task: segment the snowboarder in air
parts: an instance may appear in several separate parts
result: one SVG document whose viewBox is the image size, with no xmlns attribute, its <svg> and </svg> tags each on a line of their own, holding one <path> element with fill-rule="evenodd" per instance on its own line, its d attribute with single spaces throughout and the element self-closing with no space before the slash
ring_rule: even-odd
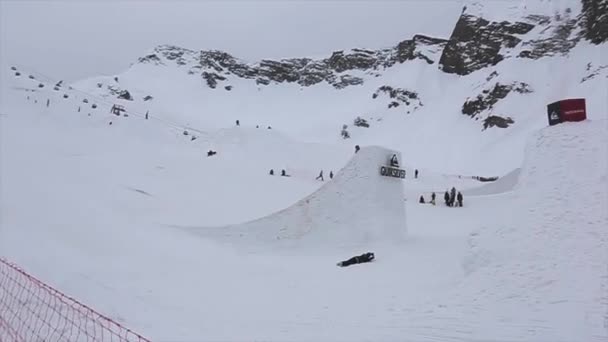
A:
<svg viewBox="0 0 608 342">
<path fill-rule="evenodd" d="M 436 203 L 435 198 L 436 200 L 436 195 L 434 191 L 431 196 L 431 202 L 429 202 L 433 205 L 437 204 Z"/>
<path fill-rule="evenodd" d="M 449 206 L 449 202 L 450 198 L 448 191 L 447 190 L 444 194 L 444 199 L 446 206 Z"/>
<path fill-rule="evenodd" d="M 415 179 L 419 178 L 418 177 L 418 171 L 419 170 L 415 169 Z"/>
<path fill-rule="evenodd" d="M 330 171 L 329 177 L 331 178 L 329 179 L 333 179 L 333 171 Z"/>
<path fill-rule="evenodd" d="M 269 173 L 271 176 L 274 175 L 274 170 L 272 169 L 271 168 Z"/>
<path fill-rule="evenodd" d="M 358 256 L 353 257 L 347 260 L 343 261 L 337 263 L 337 266 L 344 267 L 350 266 L 350 265 L 369 262 L 374 261 L 375 257 L 374 253 L 369 252 Z"/>
<path fill-rule="evenodd" d="M 323 172 L 323 170 L 321 170 L 319 175 L 315 178 L 315 180 L 319 180 L 320 179 L 322 181 L 324 181 Z"/>
<path fill-rule="evenodd" d="M 461 207 L 463 206 L 463 197 L 460 191 L 459 193 L 458 191 L 457 196 L 458 206 Z"/>
<path fill-rule="evenodd" d="M 421 194 L 419 201 L 419 203 L 424 204 L 425 202 L 424 198 Z"/>
</svg>

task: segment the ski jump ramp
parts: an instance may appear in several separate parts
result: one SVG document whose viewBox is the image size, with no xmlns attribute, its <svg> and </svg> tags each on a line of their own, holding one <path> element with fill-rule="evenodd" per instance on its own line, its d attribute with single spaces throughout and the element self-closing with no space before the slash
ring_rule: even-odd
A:
<svg viewBox="0 0 608 342">
<path fill-rule="evenodd" d="M 341 170 L 335 174 L 334 178 L 313 193 L 287 208 L 259 219 L 239 224 L 220 227 L 191 229 L 195 234 L 233 244 L 241 244 L 277 243 L 289 246 L 308 244 L 330 247 L 349 246 L 371 246 L 380 242 L 398 242 L 404 240 L 406 233 L 406 218 L 402 178 L 381 175 L 381 167 L 387 167 L 392 156 L 396 155 L 401 163 L 400 153 L 376 146 L 370 146 L 361 148 Z"/>
</svg>

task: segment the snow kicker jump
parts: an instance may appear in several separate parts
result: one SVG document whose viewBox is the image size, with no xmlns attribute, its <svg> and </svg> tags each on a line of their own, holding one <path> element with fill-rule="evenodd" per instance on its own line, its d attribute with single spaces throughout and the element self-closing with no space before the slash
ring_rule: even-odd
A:
<svg viewBox="0 0 608 342">
<path fill-rule="evenodd" d="M 289 245 L 308 243 L 318 246 L 336 247 L 343 246 L 369 245 L 382 241 L 397 242 L 403 239 L 406 233 L 406 224 L 403 187 L 400 173 L 380 172 L 387 169 L 398 169 L 399 153 L 375 146 L 361 148 L 341 170 L 334 177 L 315 192 L 289 207 L 265 217 L 244 223 L 220 227 L 204 228 L 187 228 L 196 234 L 230 243 L 243 243 L 247 244 L 266 243 L 279 243 Z"/>
</svg>

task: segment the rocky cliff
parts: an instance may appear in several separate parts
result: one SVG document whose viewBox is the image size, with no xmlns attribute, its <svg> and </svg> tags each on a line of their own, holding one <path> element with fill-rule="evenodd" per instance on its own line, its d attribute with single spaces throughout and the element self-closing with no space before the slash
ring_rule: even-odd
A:
<svg viewBox="0 0 608 342">
<path fill-rule="evenodd" d="M 438 54 L 448 41 L 416 34 L 412 39 L 403 41 L 391 48 L 378 50 L 354 49 L 347 51 L 336 51 L 327 58 L 318 60 L 307 58 L 297 58 L 276 60 L 263 60 L 257 63 L 251 64 L 244 62 L 225 52 L 215 50 L 198 52 L 174 46 L 164 45 L 156 47 L 153 52 L 139 59 L 139 63 L 167 64 L 174 63 L 180 66 L 187 66 L 189 74 L 199 74 L 203 77 L 210 88 L 216 88 L 220 82 L 227 80 L 229 74 L 241 78 L 254 80 L 257 84 L 266 85 L 273 83 L 296 83 L 305 87 L 326 82 L 339 89 L 362 84 L 363 78 L 348 74 L 355 71 L 364 72 L 381 71 L 398 64 L 413 60 L 422 60 L 429 64 L 434 64 Z"/>
<path fill-rule="evenodd" d="M 360 86 L 385 75 L 389 76 L 385 84 L 382 77 L 370 88 L 364 88 L 379 108 L 410 114 L 423 107 L 424 91 L 411 84 L 406 87 L 399 85 L 399 78 L 390 76 L 396 66 L 406 63 L 420 63 L 445 73 L 465 76 L 484 69 L 489 75 L 481 93 L 469 94 L 464 103 L 460 102 L 455 109 L 475 120 L 483 121 L 483 129 L 508 127 L 514 123 L 509 113 L 493 113 L 494 106 L 508 96 L 518 96 L 532 92 L 530 85 L 510 78 L 504 84 L 492 80 L 498 76 L 496 65 L 507 59 L 535 60 L 556 55 L 566 55 L 580 42 L 585 40 L 595 44 L 605 43 L 608 39 L 608 0 L 580 0 L 580 10 L 563 7 L 552 13 L 544 9 L 536 13 L 532 10 L 521 10 L 527 6 L 505 6 L 505 12 L 493 10 L 494 18 L 485 18 L 482 2 L 464 7 L 448 39 L 416 35 L 391 47 L 382 49 L 368 49 L 358 48 L 336 51 L 325 58 L 289 58 L 276 60 L 266 59 L 253 63 L 248 63 L 224 51 L 212 50 L 197 51 L 170 45 L 160 45 L 145 56 L 138 59 L 138 63 L 174 67 L 194 77 L 200 77 L 206 86 L 217 91 L 231 91 L 237 84 L 237 79 L 250 81 L 260 87 L 290 83 L 305 88 L 325 83 L 337 89 Z M 585 82 L 603 74 L 608 66 L 603 63 L 599 65 L 589 65 L 581 82 Z M 112 86 L 107 87 L 112 97 L 123 96 L 129 91 L 119 86 L 117 78 Z"/>
</svg>

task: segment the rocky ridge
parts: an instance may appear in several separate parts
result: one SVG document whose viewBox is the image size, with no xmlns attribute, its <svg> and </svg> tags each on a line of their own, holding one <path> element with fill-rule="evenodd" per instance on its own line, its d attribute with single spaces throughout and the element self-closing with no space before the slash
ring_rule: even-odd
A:
<svg viewBox="0 0 608 342">
<path fill-rule="evenodd" d="M 296 83 L 304 87 L 326 82 L 338 89 L 363 84 L 363 78 L 348 74 L 355 71 L 364 72 L 380 71 L 401 63 L 417 59 L 433 65 L 436 61 L 436 56 L 447 42 L 443 39 L 429 37 L 421 35 L 416 35 L 410 40 L 405 40 L 391 48 L 378 50 L 354 49 L 347 51 L 336 51 L 328 58 L 317 60 L 306 58 L 296 58 L 276 60 L 263 60 L 254 64 L 248 64 L 225 52 L 214 50 L 198 52 L 191 50 L 169 45 L 157 46 L 152 53 L 139 59 L 138 63 L 151 63 L 157 65 L 167 65 L 170 60 L 179 66 L 188 66 L 188 74 L 199 74 L 203 77 L 210 88 L 216 88 L 220 82 L 227 80 L 230 74 L 240 78 L 255 80 L 256 84 L 267 85 L 271 83 Z"/>
<path fill-rule="evenodd" d="M 369 79 L 387 73 L 389 68 L 410 61 L 422 61 L 430 65 L 436 64 L 440 71 L 463 76 L 485 69 L 491 71 L 486 80 L 488 84 L 498 73 L 491 67 L 508 58 L 536 59 L 556 55 L 565 55 L 583 39 L 598 45 L 608 40 L 608 0 L 581 0 L 582 11 L 578 15 L 569 8 L 551 15 L 541 15 L 535 14 L 523 16 L 502 14 L 511 20 L 489 20 L 484 18 L 483 3 L 474 3 L 469 9 L 465 6 L 449 38 L 445 39 L 417 35 L 390 48 L 373 50 L 358 48 L 333 52 L 329 57 L 320 59 L 304 58 L 290 58 L 277 60 L 265 59 L 255 63 L 247 63 L 226 52 L 215 50 L 196 51 L 169 45 L 158 46 L 151 53 L 139 59 L 138 63 L 180 67 L 191 75 L 199 75 L 210 89 L 232 90 L 234 86 L 231 81 L 238 78 L 250 80 L 261 87 L 273 84 L 294 83 L 304 87 L 325 83 L 337 89 L 362 85 Z M 494 127 L 505 128 L 514 123 L 510 117 L 492 114 L 492 110 L 495 104 L 512 92 L 524 94 L 532 91 L 526 83 L 514 82 L 510 84 L 496 83 L 462 104 L 461 112 L 476 120 L 483 120 L 484 129 Z M 416 91 L 384 85 L 371 94 L 373 99 L 389 98 L 388 109 L 399 108 L 408 114 L 423 106 L 420 96 Z M 598 66 L 580 81 L 582 82 L 602 74 L 605 66 Z"/>
</svg>

